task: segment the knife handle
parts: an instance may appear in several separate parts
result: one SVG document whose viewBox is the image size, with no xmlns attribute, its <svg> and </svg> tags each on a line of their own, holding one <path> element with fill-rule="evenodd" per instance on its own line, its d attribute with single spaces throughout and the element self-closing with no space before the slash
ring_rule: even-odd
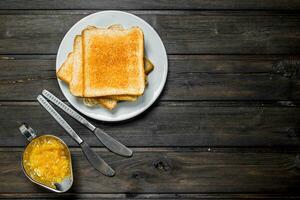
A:
<svg viewBox="0 0 300 200">
<path fill-rule="evenodd" d="M 39 102 L 52 116 L 66 131 L 78 144 L 81 144 L 83 141 L 72 128 L 61 116 L 47 101 L 43 96 L 39 95 L 38 95 L 37 99 Z"/>
<path fill-rule="evenodd" d="M 50 92 L 46 90 L 44 90 L 43 89 L 42 94 L 53 103 L 56 105 L 72 117 L 78 121 L 92 131 L 94 131 L 96 127 L 93 125 L 78 113 L 71 108 L 67 105 L 64 103 Z"/>
</svg>

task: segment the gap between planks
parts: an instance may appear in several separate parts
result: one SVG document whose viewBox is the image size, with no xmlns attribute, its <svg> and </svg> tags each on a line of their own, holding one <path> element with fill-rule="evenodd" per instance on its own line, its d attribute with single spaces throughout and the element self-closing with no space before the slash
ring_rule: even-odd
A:
<svg viewBox="0 0 300 200">
<path fill-rule="evenodd" d="M 263 198 L 268 199 L 272 199 L 295 198 L 300 198 L 300 194 L 277 194 L 271 193 L 273 194 L 263 193 L 65 193 L 63 194 L 55 194 L 58 195 L 54 198 L 66 198 L 71 197 L 78 199 L 96 199 L 100 198 L 115 199 L 133 199 L 131 198 L 138 199 L 159 199 L 163 198 L 172 199 L 200 199 L 198 198 L 205 199 L 238 199 L 242 198 L 249 199 L 249 198 L 254 199 L 259 199 Z M 1 193 L 0 198 L 17 198 L 36 199 L 40 198 L 53 199 L 53 193 Z"/>
<path fill-rule="evenodd" d="M 220 10 L 195 10 L 191 9 L 187 10 L 155 10 L 149 9 L 143 10 L 129 9 L 123 11 L 138 15 L 192 15 L 215 16 L 234 16 L 238 15 L 243 16 L 259 16 L 282 15 L 299 15 L 299 10 L 232 10 L 228 9 Z M 35 9 L 29 10 L 0 9 L 0 15 L 49 15 L 53 14 L 66 15 L 88 15 L 97 12 L 109 10 L 110 9 L 101 9 L 97 10 L 89 9 L 53 9 L 49 10 L 43 9 L 33 10 Z"/>
<path fill-rule="evenodd" d="M 272 147 L 236 147 L 230 146 L 232 147 L 130 147 L 133 151 L 134 152 L 138 153 L 157 152 L 190 152 L 196 152 L 223 153 L 299 153 L 300 151 L 300 147 L 280 147 L 276 148 Z M 24 151 L 24 147 L 0 147 L 0 152 L 20 152 Z M 97 152 L 111 152 L 106 148 L 102 147 L 98 148 L 93 147 L 91 148 Z M 69 147 L 70 151 L 73 152 L 80 152 L 82 148 L 78 147 Z"/>
<path fill-rule="evenodd" d="M 162 99 L 158 101 L 152 106 L 185 106 L 190 107 L 188 106 L 205 107 L 296 107 L 300 105 L 300 100 L 245 100 L 164 100 Z M 41 105 L 35 100 L 14 100 L 10 101 L 6 100 L 0 100 L 0 106 L 36 106 Z M 64 102 L 68 105 L 71 106 L 69 102 L 66 100 L 61 100 Z"/>
</svg>

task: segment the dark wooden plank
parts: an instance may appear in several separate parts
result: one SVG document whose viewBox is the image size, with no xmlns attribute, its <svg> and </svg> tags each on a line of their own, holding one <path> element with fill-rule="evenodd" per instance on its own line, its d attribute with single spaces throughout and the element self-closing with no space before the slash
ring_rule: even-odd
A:
<svg viewBox="0 0 300 200">
<path fill-rule="evenodd" d="M 161 98 L 163 100 L 300 100 L 300 56 L 291 57 L 279 56 L 226 56 L 172 55 L 169 58 L 169 72 L 168 79 L 165 90 Z M 59 89 L 55 75 L 55 56 L 0 56 L 0 69 L 1 73 L 0 82 L 0 100 L 10 101 L 11 100 L 35 100 L 37 95 L 45 88 L 57 94 L 60 98 L 65 99 Z"/>
<path fill-rule="evenodd" d="M 83 1 L 77 0 L 67 0 L 63 1 L 55 0 L 50 1 L 40 0 L 28 0 L 25 2 L 21 0 L 2 0 L 0 3 L 0 9 L 148 9 L 201 9 L 232 9 L 247 9 L 290 10 L 295 10 L 300 9 L 300 5 L 299 1 L 295 0 L 250 0 L 246 1 L 232 0 L 187 0 L 183 1 L 179 0 L 172 1 L 168 0 L 160 0 L 156 1 L 146 0 L 142 1 L 134 0 L 100 0 L 102 1 L 88 0 Z"/>
<path fill-rule="evenodd" d="M 167 194 L 166 193 L 160 194 L 144 194 L 134 193 L 114 194 L 116 193 L 111 194 L 89 193 L 90 194 L 84 193 L 68 193 L 70 192 L 62 194 L 57 194 L 53 196 L 53 193 L 10 193 L 0 194 L 0 198 L 7 199 L 30 199 L 34 200 L 51 199 L 75 199 L 73 198 L 80 199 L 101 199 L 105 200 L 128 199 L 136 199 L 140 200 L 155 199 L 179 199 L 183 200 L 198 199 L 204 200 L 219 199 L 233 200 L 242 199 L 251 199 L 249 200 L 258 199 L 300 199 L 300 196 L 297 194 L 269 194 L 247 193 L 210 193 L 206 194 L 202 193 L 195 193 L 189 194 L 185 193 Z"/>
<path fill-rule="evenodd" d="M 137 147 L 144 146 L 150 147 L 155 146 L 177 147 L 182 146 L 237 146 L 242 147 L 273 146 L 299 146 L 300 142 L 299 137 L 300 111 L 298 106 L 276 106 L 251 105 L 247 103 L 242 105 L 236 104 L 226 105 L 226 103 L 219 105 L 215 103 L 181 102 L 165 102 L 157 104 L 151 108 L 145 113 L 133 120 L 116 124 L 96 122 L 95 120 L 90 120 L 95 124 L 105 130 L 114 137 L 129 146 L 133 146 Z M 38 103 L 29 102 L 9 103 L 2 102 L 0 106 L 0 146 L 23 146 L 26 142 L 24 138 L 20 133 L 18 129 L 18 122 L 27 122 L 40 133 L 49 133 L 54 134 L 60 137 L 68 144 L 72 146 L 77 145 Z M 82 126 L 62 113 L 70 124 L 79 134 L 85 140 L 92 146 L 103 146 L 92 133 Z"/>
<path fill-rule="evenodd" d="M 140 11 L 133 12 L 148 22 L 157 30 L 163 41 L 169 54 L 291 54 L 300 54 L 300 15 L 294 13 L 268 12 L 225 12 L 227 11 L 217 12 L 177 11 L 176 12 L 162 11 Z M 0 21 L 0 54 L 56 54 L 60 42 L 67 31 L 71 26 L 86 15 L 96 11 L 39 11 L 37 12 L 31 11 L 24 15 L 22 11 L 15 11 L 12 13 L 2 11 Z"/>
<path fill-rule="evenodd" d="M 283 193 L 292 194 L 299 191 L 300 175 L 299 167 L 297 163 L 299 158 L 296 153 L 249 152 L 223 152 L 218 150 L 209 152 L 198 150 L 181 150 L 183 151 L 164 149 L 136 149 L 133 158 L 124 158 L 114 155 L 102 149 L 95 149 L 116 171 L 116 176 L 112 178 L 103 176 L 89 165 L 82 153 L 79 149 L 73 149 L 72 153 L 74 172 L 74 184 L 71 193 L 127 193 L 129 196 L 133 193 L 215 193 L 219 192 L 228 193 Z M 21 149 L 14 151 L 8 148 L 1 151 L 0 158 L 0 193 L 41 193 L 45 191 L 30 183 L 25 177 L 22 172 L 20 165 Z M 52 193 L 52 198 L 57 195 Z"/>
</svg>

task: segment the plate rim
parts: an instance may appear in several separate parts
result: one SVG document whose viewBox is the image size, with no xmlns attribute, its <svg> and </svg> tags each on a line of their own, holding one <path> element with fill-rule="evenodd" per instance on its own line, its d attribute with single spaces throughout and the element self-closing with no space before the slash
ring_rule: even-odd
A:
<svg viewBox="0 0 300 200">
<path fill-rule="evenodd" d="M 166 49 L 163 42 L 161 38 L 155 29 L 147 22 L 143 19 L 131 13 L 126 12 L 117 10 L 104 10 L 106 11 L 101 11 L 90 14 L 84 17 L 75 23 L 66 33 L 61 41 L 57 52 L 56 59 L 56 67 L 55 65 L 56 70 L 56 72 L 59 67 L 58 64 L 58 56 L 60 52 L 63 47 L 63 42 L 66 38 L 69 33 L 75 29 L 77 25 L 90 18 L 94 17 L 95 15 L 108 13 L 114 13 L 127 15 L 141 21 L 147 26 L 156 34 L 157 34 L 159 41 L 162 45 L 162 49 L 165 55 L 166 59 L 164 62 L 164 68 L 165 68 L 161 83 L 160 83 L 158 88 L 156 90 L 153 95 L 153 97 L 149 102 L 149 103 L 139 109 L 135 110 L 132 112 L 128 114 L 115 117 L 116 118 L 111 118 L 106 116 L 93 114 L 94 113 L 88 113 L 76 106 L 76 103 L 71 101 L 65 93 L 63 89 L 63 82 L 59 79 L 56 76 L 61 91 L 69 103 L 77 110 L 82 114 L 91 118 L 99 121 L 112 122 L 116 122 L 121 121 L 128 120 L 137 116 L 141 114 L 153 105 L 161 94 L 163 90 L 167 80 L 168 72 L 168 55 L 166 51 Z"/>
</svg>

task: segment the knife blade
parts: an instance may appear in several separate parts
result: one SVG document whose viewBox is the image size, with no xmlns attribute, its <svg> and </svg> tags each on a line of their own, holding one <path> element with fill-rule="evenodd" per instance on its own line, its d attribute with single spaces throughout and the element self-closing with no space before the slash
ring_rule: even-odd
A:
<svg viewBox="0 0 300 200">
<path fill-rule="evenodd" d="M 103 144 L 105 146 L 110 150 L 115 153 L 119 154 L 119 155 L 127 157 L 131 157 L 133 153 L 131 149 L 127 148 L 127 147 L 116 140 L 110 136 L 102 130 L 98 128 L 96 128 L 93 132 L 96 136 Z"/>
<path fill-rule="evenodd" d="M 36 98 L 39 102 L 50 114 L 66 131 L 81 147 L 82 150 L 84 154 L 92 166 L 97 170 L 103 174 L 107 176 L 113 176 L 115 173 L 113 169 L 98 155 L 90 148 L 88 144 L 83 141 L 72 128 L 61 116 L 47 101 L 43 96 L 40 95 Z"/>
<path fill-rule="evenodd" d="M 95 135 L 102 143 L 105 146 L 111 151 L 122 156 L 129 157 L 133 154 L 132 150 L 113 138 L 105 132 L 99 128 L 96 127 L 74 110 L 64 103 L 54 95 L 50 92 L 46 90 L 43 90 L 42 93 L 45 97 L 64 111 L 79 122 L 85 126 L 95 134 Z"/>
<path fill-rule="evenodd" d="M 101 158 L 99 156 L 95 151 L 93 151 L 87 143 L 83 141 L 80 145 L 83 152 L 87 159 L 94 168 L 102 173 L 107 176 L 113 176 L 115 175 L 115 171 Z"/>
</svg>

